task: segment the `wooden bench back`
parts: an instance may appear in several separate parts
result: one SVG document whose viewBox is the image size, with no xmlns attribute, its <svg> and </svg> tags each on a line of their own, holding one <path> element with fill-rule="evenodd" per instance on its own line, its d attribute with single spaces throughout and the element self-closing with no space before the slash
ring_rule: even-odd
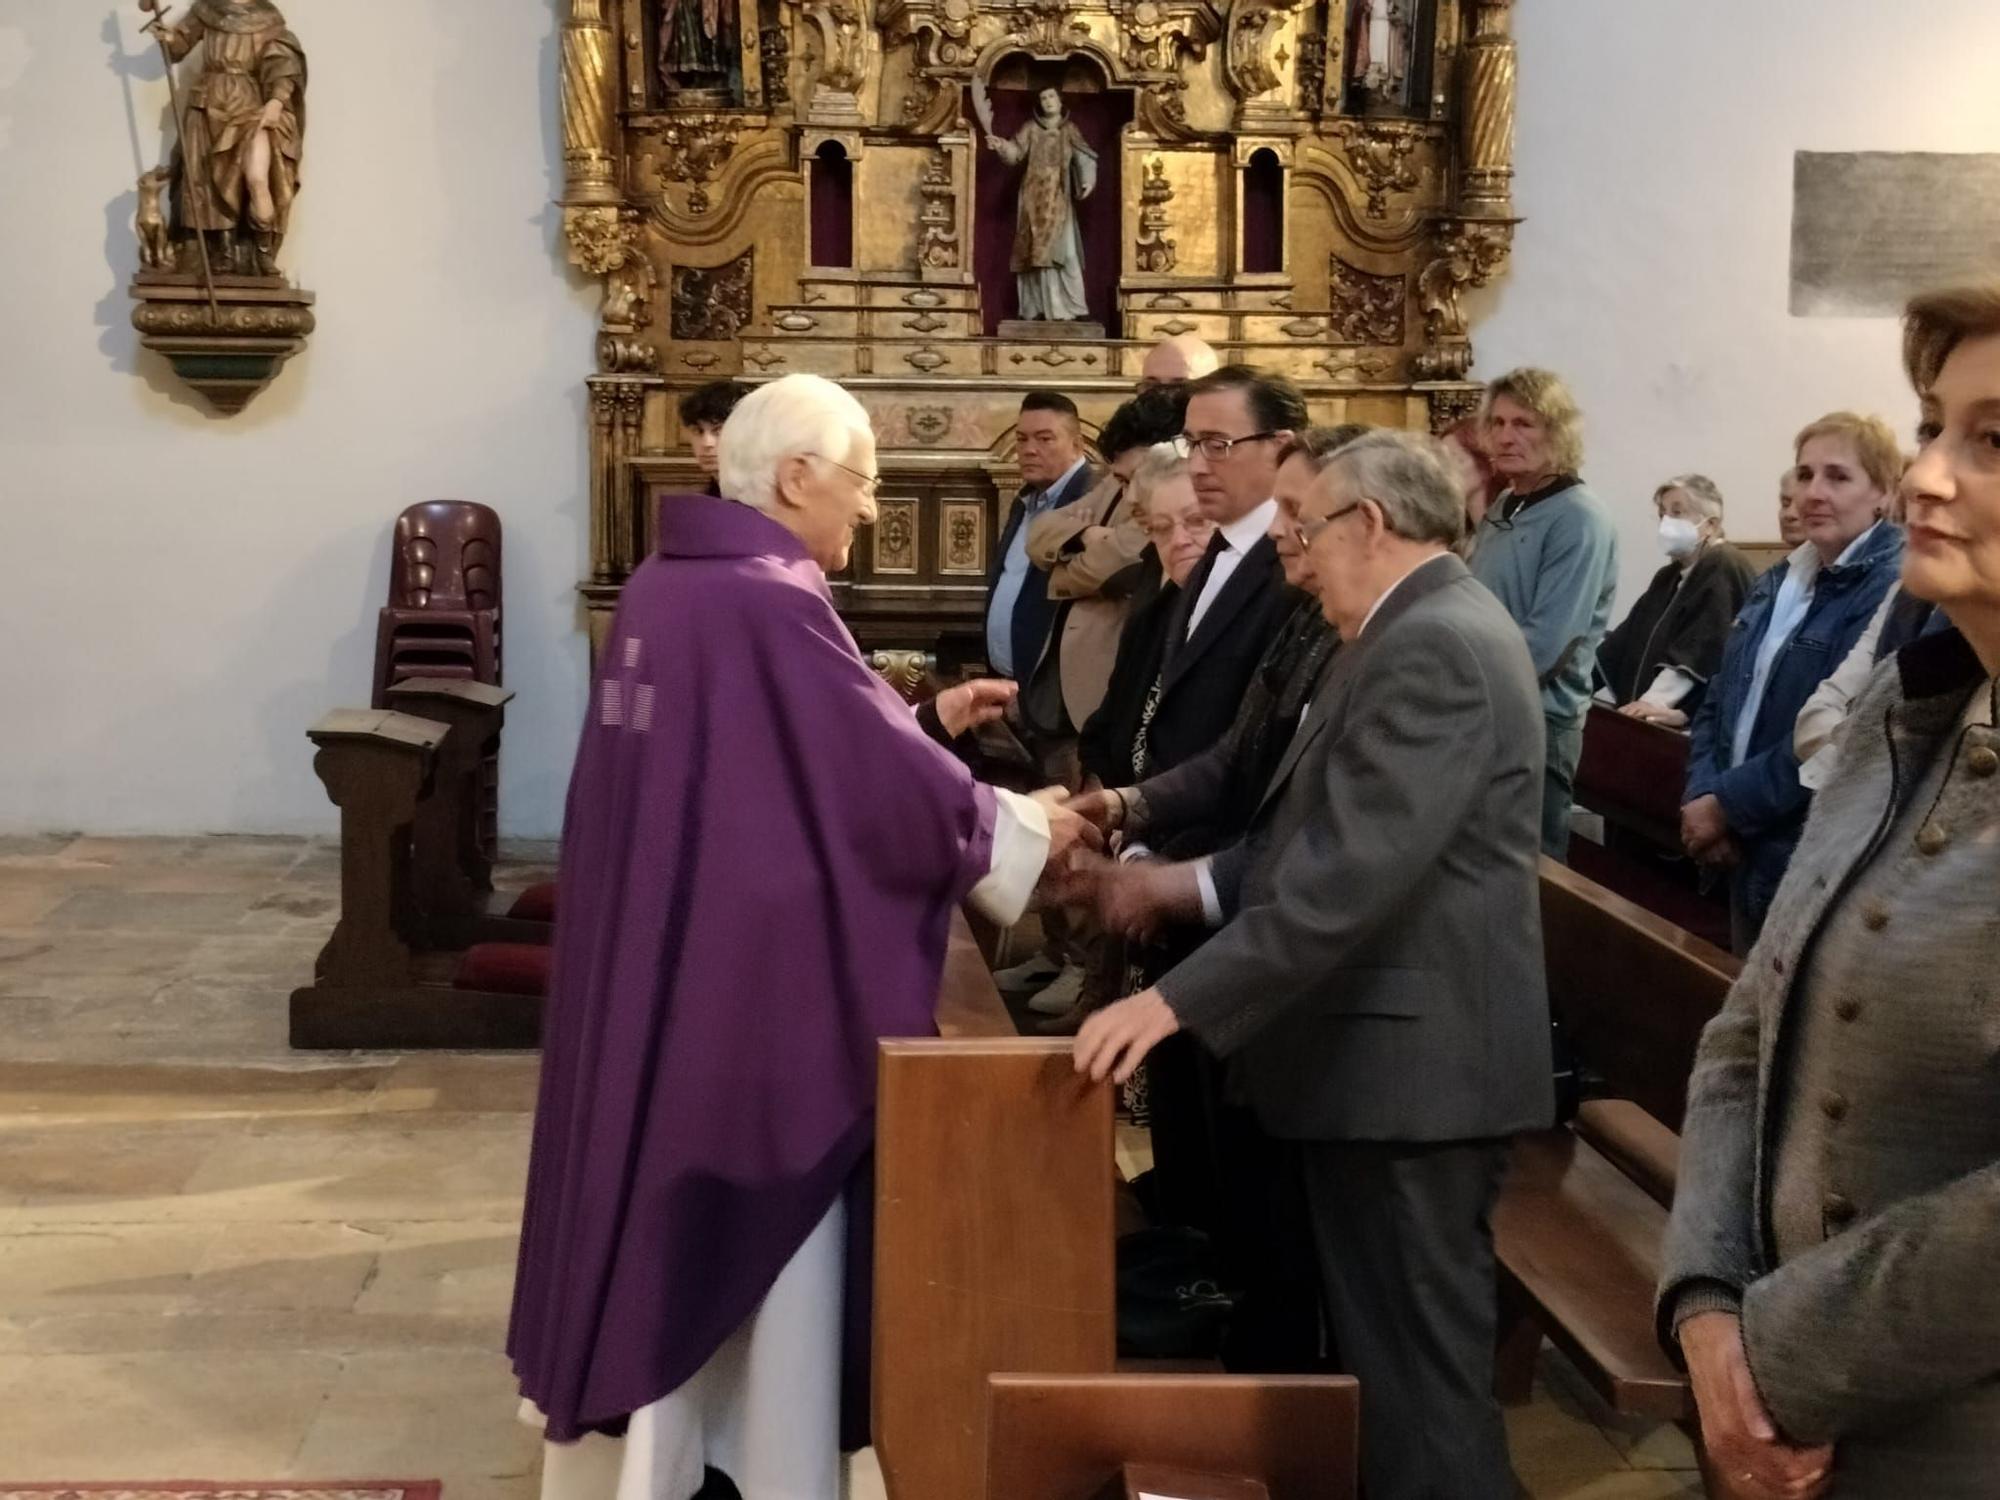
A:
<svg viewBox="0 0 2000 1500">
<path fill-rule="evenodd" d="M 988 1375 L 998 1372 L 1110 1373 L 1115 1357 L 1112 1091 L 1076 1078 L 1067 1041 L 961 1035 L 953 1038 L 881 1044 L 876 1181 L 873 1433 L 890 1500 L 980 1500 L 984 1488 Z M 955 943 L 939 1015 L 975 1018 L 990 1006 L 949 993 L 953 983 L 991 983 L 967 934 Z"/>
<path fill-rule="evenodd" d="M 1552 1009 L 1582 1062 L 1604 1079 L 1613 1095 L 1633 1101 L 1670 1129 L 1678 1131 L 1684 1110 L 1687 1082 L 1702 1028 L 1715 1015 L 1741 967 L 1738 959 L 1545 857 L 1541 866 L 1541 902 L 1548 985 Z"/>
<path fill-rule="evenodd" d="M 1679 826 L 1681 796 L 1686 780 L 1689 745 L 1686 735 L 1618 713 L 1602 704 L 1592 704 L 1587 715 L 1581 753 L 1575 777 L 1575 804 L 1601 814 L 1609 823 L 1631 830 L 1671 854 L 1680 851 Z"/>
</svg>

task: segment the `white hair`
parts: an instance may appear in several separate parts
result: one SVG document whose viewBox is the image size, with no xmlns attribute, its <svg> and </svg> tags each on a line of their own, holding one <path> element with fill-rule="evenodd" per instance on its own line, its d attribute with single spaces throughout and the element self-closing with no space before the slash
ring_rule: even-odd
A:
<svg viewBox="0 0 2000 1500">
<path fill-rule="evenodd" d="M 1430 436 L 1399 430 L 1379 429 L 1361 436 L 1337 451 L 1325 472 L 1343 476 L 1357 497 L 1373 501 L 1382 512 L 1388 532 L 1410 541 L 1435 541 L 1450 547 L 1460 539 L 1466 524 L 1465 497 L 1442 444 Z"/>
<path fill-rule="evenodd" d="M 861 404 L 838 384 L 817 375 L 792 374 L 758 387 L 740 401 L 728 418 L 719 437 L 718 483 L 725 497 L 768 513 L 776 507 L 776 474 L 784 459 L 814 454 L 836 464 L 846 461 L 857 438 L 874 436 L 870 419 Z"/>
<path fill-rule="evenodd" d="M 1153 494 L 1163 484 L 1172 479 L 1186 475 L 1189 471 L 1188 463 L 1174 443 L 1164 442 L 1149 446 L 1134 470 L 1128 486 L 1132 511 L 1142 517 L 1148 515 Z"/>
</svg>

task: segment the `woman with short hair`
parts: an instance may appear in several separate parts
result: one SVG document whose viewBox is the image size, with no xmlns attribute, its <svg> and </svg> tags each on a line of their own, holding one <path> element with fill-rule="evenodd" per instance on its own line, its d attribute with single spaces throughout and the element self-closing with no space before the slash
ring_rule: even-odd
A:
<svg viewBox="0 0 2000 1500">
<path fill-rule="evenodd" d="M 1728 632 L 1755 579 L 1755 570 L 1741 552 L 1724 540 L 1723 497 L 1713 481 L 1697 473 L 1670 479 L 1656 490 L 1653 502 L 1658 515 L 1660 547 L 1668 558 L 1622 623 L 1609 632 L 1598 651 L 1598 669 L 1621 713 L 1674 728 L 1686 727 L 1720 664 Z"/>
<path fill-rule="evenodd" d="M 1710 1464 L 1740 1495 L 1961 1500 L 1994 1495 L 2000 1461 L 2000 1287 L 1992 1268 L 2000 1207 L 2000 989 L 1993 980 L 2000 925 L 2000 521 L 2000 283 L 1919 297 L 1907 313 L 1906 363 L 1923 405 L 1922 450 L 1902 483 L 1908 528 L 1902 588 L 1941 609 L 1949 627 L 1917 637 L 1877 668 L 1840 737 L 1840 758 L 1816 803 L 1759 945 L 1701 1044 L 1692 1075 L 1659 1309 L 1662 1332 L 1686 1357 Z"/>
<path fill-rule="evenodd" d="M 1693 721 L 1681 830 L 1684 848 L 1701 864 L 1731 870 L 1732 944 L 1740 954 L 1754 942 L 1803 827 L 1812 795 L 1801 782 L 1792 738 L 1795 721 L 1810 695 L 1850 651 L 1895 579 L 1903 548 L 1902 534 L 1888 516 L 1904 464 L 1895 436 L 1881 419 L 1837 411 L 1803 428 L 1795 443 L 1798 509 L 1808 539 L 1756 583 L 1725 644 L 1721 666 Z"/>
</svg>

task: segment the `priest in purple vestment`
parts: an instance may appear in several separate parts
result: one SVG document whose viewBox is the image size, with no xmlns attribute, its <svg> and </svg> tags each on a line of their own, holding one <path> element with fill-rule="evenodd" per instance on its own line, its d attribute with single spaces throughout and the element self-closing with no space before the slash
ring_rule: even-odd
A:
<svg viewBox="0 0 2000 1500">
<path fill-rule="evenodd" d="M 877 1039 L 930 1034 L 952 910 L 967 901 L 1002 923 L 1019 917 L 1044 870 L 1088 834 L 1074 813 L 978 783 L 864 662 L 833 606 L 825 575 L 845 565 L 855 528 L 874 519 L 875 443 L 864 408 L 831 381 L 796 374 L 757 389 L 733 411 L 721 436 L 721 498 L 674 496 L 661 505 L 658 552 L 630 577 L 598 661 L 570 788 L 560 860 L 562 893 L 509 1347 L 528 1411 L 545 1424 L 544 1500 L 676 1500 L 741 1493 L 743 1500 L 834 1500 L 839 1493 L 842 1335 L 867 1268 L 848 1238 L 866 1230 Z M 941 696 L 935 716 L 952 735 L 999 711 L 1005 688 L 973 683 Z"/>
</svg>

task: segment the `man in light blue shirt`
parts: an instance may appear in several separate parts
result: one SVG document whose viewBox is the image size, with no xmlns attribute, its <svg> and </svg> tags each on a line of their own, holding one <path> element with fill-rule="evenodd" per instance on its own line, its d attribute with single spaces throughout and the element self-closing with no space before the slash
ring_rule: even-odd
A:
<svg viewBox="0 0 2000 1500">
<path fill-rule="evenodd" d="M 1028 521 L 1035 516 L 1077 500 L 1090 489 L 1091 477 L 1076 407 L 1066 396 L 1047 392 L 1032 392 L 1023 400 L 1016 426 L 1017 457 L 1025 486 L 1011 507 L 990 581 L 985 627 L 988 665 L 995 676 L 1018 680 L 1033 672 L 1047 638 L 1055 609 L 1047 594 L 1048 574 L 1030 562 L 1026 548 Z"/>
</svg>

